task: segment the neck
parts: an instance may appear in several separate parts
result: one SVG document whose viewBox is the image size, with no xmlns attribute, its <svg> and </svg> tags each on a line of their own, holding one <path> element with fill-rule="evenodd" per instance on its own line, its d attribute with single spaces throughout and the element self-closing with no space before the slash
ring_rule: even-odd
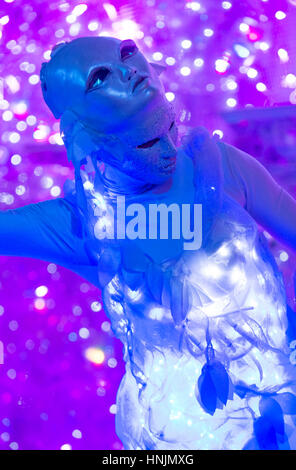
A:
<svg viewBox="0 0 296 470">
<path fill-rule="evenodd" d="M 104 186 L 105 194 L 112 199 L 116 198 L 117 195 L 126 195 L 124 196 L 138 195 L 150 191 L 154 193 L 161 193 L 165 192 L 169 190 L 172 184 L 172 178 L 170 178 L 163 183 L 159 184 L 154 184 L 146 183 L 140 180 L 134 178 L 128 175 L 114 167 L 105 163 L 105 170 L 101 174 L 101 178 Z"/>
<path fill-rule="evenodd" d="M 146 183 L 132 177 L 128 175 L 116 168 L 110 165 L 105 164 L 105 168 L 102 174 L 102 179 L 104 186 L 106 194 L 112 198 L 118 195 L 132 195 L 141 194 L 154 188 L 155 186 L 154 184 Z"/>
</svg>

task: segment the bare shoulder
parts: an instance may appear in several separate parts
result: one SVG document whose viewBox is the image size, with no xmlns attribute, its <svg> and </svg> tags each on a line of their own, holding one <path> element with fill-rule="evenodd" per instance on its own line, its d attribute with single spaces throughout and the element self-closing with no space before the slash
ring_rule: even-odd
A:
<svg viewBox="0 0 296 470">
<path fill-rule="evenodd" d="M 224 181 L 224 188 L 225 192 L 237 201 L 242 207 L 246 207 L 248 187 L 246 182 L 247 178 L 247 174 L 251 174 L 252 170 L 252 164 L 255 159 L 245 152 L 228 143 L 222 142 L 217 142 L 221 152 L 221 157 Z"/>
<path fill-rule="evenodd" d="M 231 144 L 224 142 L 219 142 L 219 145 L 222 151 L 222 157 L 227 163 L 233 167 L 237 167 L 244 170 L 248 169 L 253 166 L 262 166 L 262 164 L 254 157 L 245 151 L 238 148 Z"/>
</svg>

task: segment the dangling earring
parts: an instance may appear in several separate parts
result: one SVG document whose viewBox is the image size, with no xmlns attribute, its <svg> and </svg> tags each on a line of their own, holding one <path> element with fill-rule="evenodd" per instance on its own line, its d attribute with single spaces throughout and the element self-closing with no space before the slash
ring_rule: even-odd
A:
<svg viewBox="0 0 296 470">
<path fill-rule="evenodd" d="M 159 75 L 164 72 L 167 68 L 167 67 L 161 64 L 150 62 L 148 63 L 154 68 L 158 75 Z"/>
</svg>

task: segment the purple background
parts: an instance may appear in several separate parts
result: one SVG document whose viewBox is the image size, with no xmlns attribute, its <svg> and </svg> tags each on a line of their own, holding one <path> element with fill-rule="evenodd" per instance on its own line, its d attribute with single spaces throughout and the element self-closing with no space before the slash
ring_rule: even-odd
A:
<svg viewBox="0 0 296 470">
<path fill-rule="evenodd" d="M 226 142 L 232 143 L 249 152 L 263 163 L 280 183 L 295 197 L 296 183 L 296 40 L 296 0 L 229 0 L 201 0 L 197 2 L 153 0 L 100 2 L 96 0 L 78 1 L 6 0 L 0 4 L 0 210 L 15 208 L 27 204 L 61 196 L 64 180 L 74 177 L 58 132 L 59 127 L 42 100 L 39 78 L 40 63 L 49 59 L 49 51 L 58 42 L 81 36 L 112 35 L 122 39 L 133 38 L 149 60 L 167 65 L 167 70 L 162 76 L 168 98 L 174 102 L 181 136 L 189 126 L 204 125 L 212 132 L 218 132 Z M 115 432 L 116 392 L 124 371 L 121 343 L 113 337 L 108 319 L 101 308 L 99 290 L 72 272 L 53 264 L 25 258 L 0 257 L 0 338 L 4 346 L 4 364 L 0 366 L 0 449 L 122 449 Z M 292 253 L 269 236 L 270 245 L 285 280 L 290 304 L 294 309 L 295 301 L 292 280 L 295 258 Z M 97 365 L 96 353 L 100 355 Z"/>
</svg>

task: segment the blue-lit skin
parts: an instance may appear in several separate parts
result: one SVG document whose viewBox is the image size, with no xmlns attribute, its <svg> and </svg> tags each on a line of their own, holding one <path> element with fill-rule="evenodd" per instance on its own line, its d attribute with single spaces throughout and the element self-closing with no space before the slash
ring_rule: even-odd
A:
<svg viewBox="0 0 296 470">
<path fill-rule="evenodd" d="M 113 332 L 123 341 L 126 372 L 117 395 L 116 430 L 126 449 L 255 449 L 296 448 L 294 417 L 296 413 L 295 373 L 286 339 L 286 302 L 283 280 L 254 220 L 235 199 L 235 187 L 226 186 L 226 156 L 203 129 L 189 137 L 182 147 L 177 147 L 177 131 L 171 126 L 174 115 L 172 107 L 166 102 L 157 72 L 142 55 L 128 57 L 129 66 L 118 57 L 119 41 L 109 38 L 91 38 L 98 47 L 90 48 L 90 38 L 81 38 L 56 49 L 50 64 L 42 68 L 43 95 L 56 117 L 60 117 L 68 156 L 75 166 L 75 189 L 65 196 L 75 203 L 84 228 L 83 241 L 98 277 L 93 282 L 101 288 L 105 312 L 110 316 Z M 106 210 L 107 203 L 114 204 L 116 194 L 126 194 L 126 202 L 141 202 L 146 209 L 149 203 L 201 203 L 203 208 L 203 244 L 200 250 L 184 252 L 183 239 L 153 240 L 98 240 L 95 235 L 96 223 L 110 224 Z M 132 96 L 127 91 L 128 77 L 130 72 L 150 71 L 153 91 L 148 88 Z M 114 74 L 103 90 L 97 82 L 88 79 L 90 70 L 99 63 L 113 68 Z M 137 147 L 159 137 L 157 142 L 145 149 Z M 277 233 L 286 234 L 288 227 L 277 227 Z M 99 87 L 89 92 L 85 88 L 90 83 Z M 257 180 L 261 191 L 263 181 Z"/>
</svg>

